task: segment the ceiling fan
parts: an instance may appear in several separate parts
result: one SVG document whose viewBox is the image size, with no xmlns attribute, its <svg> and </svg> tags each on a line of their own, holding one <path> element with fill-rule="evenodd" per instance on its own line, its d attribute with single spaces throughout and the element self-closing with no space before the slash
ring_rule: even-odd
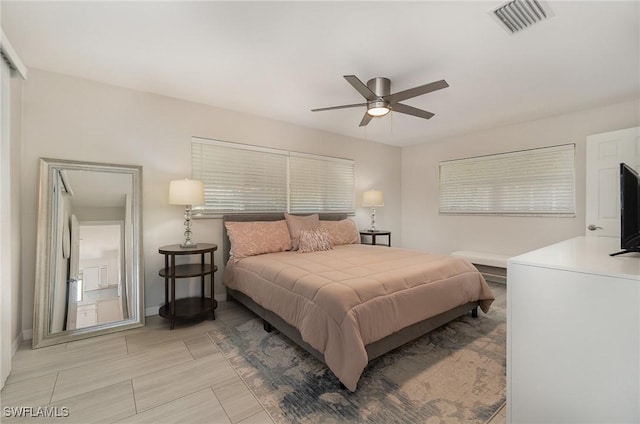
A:
<svg viewBox="0 0 640 424">
<path fill-rule="evenodd" d="M 390 94 L 391 81 L 387 78 L 381 77 L 377 77 L 369 80 L 366 85 L 354 75 L 345 75 L 344 78 L 368 101 L 364 103 L 353 104 L 322 108 L 312 109 L 313 112 L 356 107 L 366 106 L 367 110 L 362 119 L 359 126 L 365 126 L 370 122 L 373 117 L 378 117 L 386 115 L 391 110 L 402 113 L 426 119 L 429 119 L 435 115 L 430 112 L 400 103 L 399 102 L 405 100 L 431 92 L 448 87 L 448 83 L 444 80 L 440 80 L 416 87 L 395 93 Z"/>
</svg>

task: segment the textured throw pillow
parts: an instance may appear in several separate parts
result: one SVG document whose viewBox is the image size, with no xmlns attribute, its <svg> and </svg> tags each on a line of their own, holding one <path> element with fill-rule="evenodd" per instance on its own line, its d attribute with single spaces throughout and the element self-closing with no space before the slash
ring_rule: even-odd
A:
<svg viewBox="0 0 640 424">
<path fill-rule="evenodd" d="M 320 221 L 320 227 L 326 229 L 329 233 L 334 246 L 348 244 L 360 244 L 360 235 L 355 222 L 350 219 L 345 219 L 338 221 Z"/>
<path fill-rule="evenodd" d="M 302 253 L 330 250 L 333 246 L 329 232 L 326 229 L 318 227 L 313 229 L 304 229 L 300 231 L 299 238 L 299 252 Z"/>
<path fill-rule="evenodd" d="M 299 239 L 300 231 L 304 229 L 311 229 L 319 227 L 319 215 L 317 214 L 302 216 L 292 215 L 285 212 L 285 218 L 289 231 L 291 238 L 292 250 L 298 250 L 299 243 Z"/>
<path fill-rule="evenodd" d="M 262 221 L 240 222 L 225 222 L 225 225 L 229 239 L 231 243 L 231 256 L 235 259 L 261 254 L 285 251 L 291 249 L 291 240 L 287 225 L 284 219 L 277 221 Z"/>
</svg>

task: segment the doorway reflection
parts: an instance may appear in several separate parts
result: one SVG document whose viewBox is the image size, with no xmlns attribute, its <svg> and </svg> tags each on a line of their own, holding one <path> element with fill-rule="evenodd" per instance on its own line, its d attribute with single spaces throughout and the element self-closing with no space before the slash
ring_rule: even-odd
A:
<svg viewBox="0 0 640 424">
<path fill-rule="evenodd" d="M 58 172 L 55 186 L 57 225 L 60 249 L 53 249 L 56 253 L 57 273 L 51 298 L 51 333 L 68 331 L 128 320 L 132 315 L 129 297 L 132 289 L 131 269 L 127 266 L 126 258 L 131 256 L 131 244 L 125 241 L 131 238 L 131 213 L 132 175 L 78 170 L 66 170 Z"/>
<path fill-rule="evenodd" d="M 79 222 L 79 228 L 78 265 L 76 287 L 75 327 L 71 312 L 68 329 L 87 327 L 127 319 L 128 315 L 125 305 L 122 283 L 124 274 L 122 246 L 123 222 L 104 221 L 91 223 Z"/>
</svg>

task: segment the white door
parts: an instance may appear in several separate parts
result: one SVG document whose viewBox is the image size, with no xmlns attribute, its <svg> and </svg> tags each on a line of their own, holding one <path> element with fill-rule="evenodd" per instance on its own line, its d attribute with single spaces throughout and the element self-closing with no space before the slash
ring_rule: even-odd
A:
<svg viewBox="0 0 640 424">
<path fill-rule="evenodd" d="M 586 168 L 586 225 L 585 232 L 587 236 L 620 236 L 620 204 L 619 167 L 620 163 L 627 163 L 640 173 L 640 127 L 632 128 L 593 135 L 587 137 Z"/>
<path fill-rule="evenodd" d="M 10 161 L 11 153 L 10 149 L 9 112 L 10 69 L 4 59 L 0 58 L 0 145 L 0 235 L 0 299 L 0 388 L 2 388 L 12 368 L 12 344 L 14 340 L 12 335 L 13 317 L 21 314 L 13 309 L 12 302 L 14 297 L 12 277 L 18 277 L 13 275 L 13 259 L 17 253 L 12 252 L 11 243 L 14 229 L 11 214 L 11 170 Z"/>
</svg>

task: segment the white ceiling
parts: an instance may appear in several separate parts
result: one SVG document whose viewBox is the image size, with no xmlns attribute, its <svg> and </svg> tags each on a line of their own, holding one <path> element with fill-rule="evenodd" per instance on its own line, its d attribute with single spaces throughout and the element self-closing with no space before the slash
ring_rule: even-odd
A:
<svg viewBox="0 0 640 424">
<path fill-rule="evenodd" d="M 108 2 L 2 1 L 2 27 L 16 51 L 27 66 L 230 109 L 336 133 L 400 146 L 415 144 L 475 131 L 640 98 L 640 1 L 546 1 L 554 16 L 518 34 L 510 35 L 486 13 L 500 1 L 350 2 L 248 2 L 178 1 Z M 363 98 L 342 78 L 355 73 L 364 82 L 378 75 L 392 79 L 392 93 L 444 78 L 451 87 L 403 102 L 436 114 L 430 121 L 396 113 L 372 121 L 366 128 L 358 127 L 365 107 L 312 113 L 313 108 L 363 102 Z"/>
<path fill-rule="evenodd" d="M 115 208 L 119 207 L 124 208 L 126 200 L 126 195 L 132 195 L 133 185 L 132 174 L 109 172 L 78 170 L 74 170 L 66 169 L 64 173 L 72 193 L 73 193 L 72 200 L 73 207 L 90 208 Z"/>
</svg>

